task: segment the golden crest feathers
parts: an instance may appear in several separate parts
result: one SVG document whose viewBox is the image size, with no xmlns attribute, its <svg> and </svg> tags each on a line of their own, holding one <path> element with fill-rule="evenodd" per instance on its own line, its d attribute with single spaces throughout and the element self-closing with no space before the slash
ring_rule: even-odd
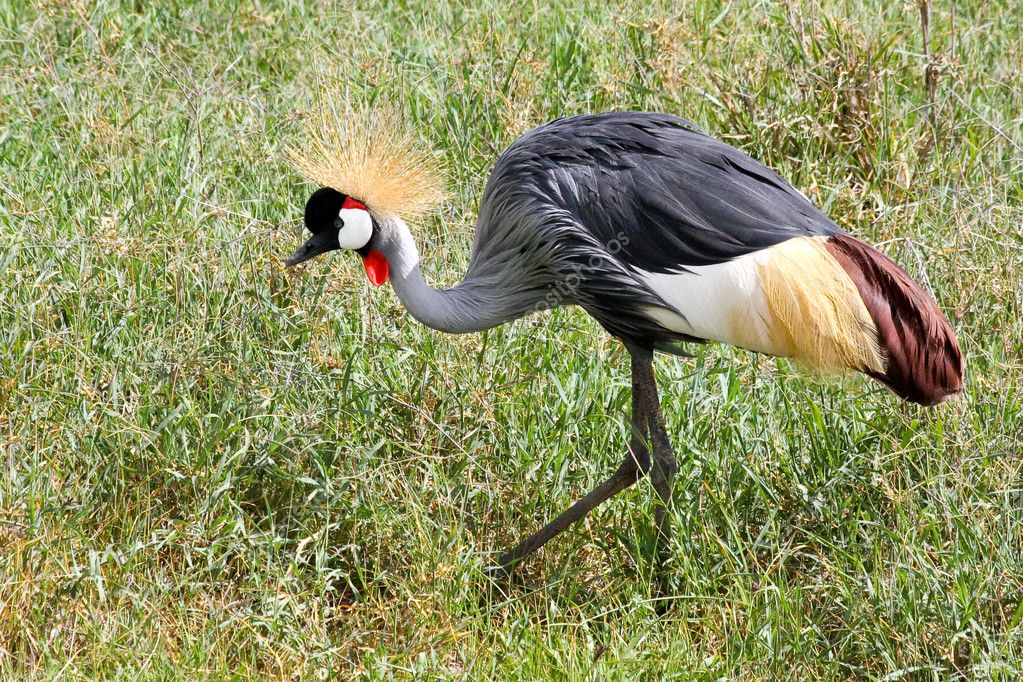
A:
<svg viewBox="0 0 1023 682">
<path fill-rule="evenodd" d="M 288 150 L 288 155 L 295 170 L 311 181 L 339 191 L 365 204 L 371 211 L 379 214 L 400 216 L 407 220 L 421 216 L 439 205 L 445 199 L 444 180 L 439 159 L 425 151 L 415 136 L 404 127 L 396 115 L 381 110 L 358 111 L 348 108 L 340 112 L 325 107 L 310 118 L 301 142 Z"/>
</svg>

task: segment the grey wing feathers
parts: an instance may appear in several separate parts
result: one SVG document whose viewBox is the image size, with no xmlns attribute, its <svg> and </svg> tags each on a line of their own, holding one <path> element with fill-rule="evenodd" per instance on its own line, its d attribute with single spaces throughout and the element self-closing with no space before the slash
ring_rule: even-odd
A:
<svg viewBox="0 0 1023 682">
<path fill-rule="evenodd" d="M 653 272 L 679 271 L 688 266 L 715 264 L 779 243 L 795 236 L 839 234 L 839 227 L 773 171 L 738 150 L 703 133 L 683 119 L 664 114 L 623 112 L 559 119 L 534 130 L 515 143 L 500 160 L 492 178 L 532 187 L 541 196 L 569 212 L 598 242 L 620 244 L 619 258 L 631 265 Z"/>
</svg>

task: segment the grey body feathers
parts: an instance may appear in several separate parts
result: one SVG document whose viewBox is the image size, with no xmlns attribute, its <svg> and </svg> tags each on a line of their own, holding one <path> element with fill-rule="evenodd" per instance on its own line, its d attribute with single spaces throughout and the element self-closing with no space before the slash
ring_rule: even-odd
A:
<svg viewBox="0 0 1023 682">
<path fill-rule="evenodd" d="M 842 230 L 773 171 L 734 148 L 703 133 L 683 119 L 660 113 L 621 112 L 557 119 L 517 139 L 498 161 L 484 191 L 471 263 L 464 282 L 494 287 L 509 320 L 548 307 L 578 303 L 611 333 L 624 340 L 675 351 L 678 341 L 693 340 L 658 325 L 647 312 L 650 307 L 672 309 L 634 275 L 633 267 L 650 272 L 682 271 L 688 266 L 717 264 L 798 236 L 833 235 Z"/>
</svg>

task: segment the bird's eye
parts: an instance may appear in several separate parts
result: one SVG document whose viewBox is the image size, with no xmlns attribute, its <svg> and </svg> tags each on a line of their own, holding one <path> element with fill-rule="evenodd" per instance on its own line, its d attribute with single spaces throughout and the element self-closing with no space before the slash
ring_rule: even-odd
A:
<svg viewBox="0 0 1023 682">
<path fill-rule="evenodd" d="M 340 217 L 335 218 L 335 227 L 339 230 L 343 228 L 345 224 L 344 220 Z"/>
</svg>

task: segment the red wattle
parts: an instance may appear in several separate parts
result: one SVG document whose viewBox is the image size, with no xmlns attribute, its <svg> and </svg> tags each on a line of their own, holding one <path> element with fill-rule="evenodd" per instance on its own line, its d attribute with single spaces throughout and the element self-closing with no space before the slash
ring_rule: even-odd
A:
<svg viewBox="0 0 1023 682">
<path fill-rule="evenodd" d="M 389 264 L 384 255 L 378 251 L 370 251 L 363 259 L 364 268 L 371 283 L 377 287 L 385 283 L 389 274 Z"/>
</svg>

